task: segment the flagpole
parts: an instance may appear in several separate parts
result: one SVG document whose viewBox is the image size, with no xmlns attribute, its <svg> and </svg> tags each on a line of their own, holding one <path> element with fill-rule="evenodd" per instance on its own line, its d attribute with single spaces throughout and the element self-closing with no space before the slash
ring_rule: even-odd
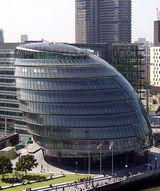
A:
<svg viewBox="0 0 160 191">
<path fill-rule="evenodd" d="M 112 147 L 112 177 L 114 172 L 113 169 L 114 162 L 113 157 L 113 144 Z"/>
<path fill-rule="evenodd" d="M 88 174 L 90 174 L 90 150 L 88 153 Z"/>
<path fill-rule="evenodd" d="M 90 174 L 90 144 L 88 142 L 88 174 Z"/>
<path fill-rule="evenodd" d="M 99 165 L 100 170 L 100 174 L 102 174 L 102 150 L 103 142 L 105 141 L 101 142 L 100 143 L 97 147 L 97 150 L 98 148 L 100 153 L 99 156 L 100 154 L 99 159 L 100 163 L 99 161 L 100 164 Z"/>
<path fill-rule="evenodd" d="M 102 152 L 101 148 L 102 146 L 101 144 L 100 149 L 100 174 L 102 174 L 102 157 L 101 154 L 102 156 L 101 150 Z"/>
</svg>

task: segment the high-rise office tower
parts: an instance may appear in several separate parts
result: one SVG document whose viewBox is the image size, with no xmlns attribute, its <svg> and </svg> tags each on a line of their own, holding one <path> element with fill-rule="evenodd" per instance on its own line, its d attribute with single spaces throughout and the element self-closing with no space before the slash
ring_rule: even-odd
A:
<svg viewBox="0 0 160 191">
<path fill-rule="evenodd" d="M 160 44 L 160 12 L 157 8 L 157 19 L 158 20 L 154 21 L 154 45 Z"/>
<path fill-rule="evenodd" d="M 160 20 L 156 20 L 158 21 L 154 21 L 154 43 L 155 45 L 160 44 Z"/>
<path fill-rule="evenodd" d="M 0 29 L 0 43 L 4 43 L 3 31 L 4 30 Z"/>
<path fill-rule="evenodd" d="M 76 0 L 76 25 L 75 23 L 76 29 L 76 43 L 130 43 L 131 41 L 131 0 Z"/>
<path fill-rule="evenodd" d="M 21 42 L 24 43 L 26 41 L 28 41 L 28 35 L 24 34 L 22 34 L 21 37 Z"/>
</svg>

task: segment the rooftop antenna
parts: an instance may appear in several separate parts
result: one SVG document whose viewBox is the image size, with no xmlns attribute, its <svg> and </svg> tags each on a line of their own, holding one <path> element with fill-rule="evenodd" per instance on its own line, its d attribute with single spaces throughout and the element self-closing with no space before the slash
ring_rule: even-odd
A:
<svg viewBox="0 0 160 191">
<path fill-rule="evenodd" d="M 160 21 L 160 10 L 159 12 L 158 8 L 156 8 L 157 12 L 157 20 Z"/>
</svg>

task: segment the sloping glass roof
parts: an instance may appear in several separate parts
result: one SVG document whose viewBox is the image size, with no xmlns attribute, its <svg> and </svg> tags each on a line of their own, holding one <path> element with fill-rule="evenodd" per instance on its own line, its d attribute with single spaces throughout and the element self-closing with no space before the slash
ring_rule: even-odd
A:
<svg viewBox="0 0 160 191">
<path fill-rule="evenodd" d="M 57 43 L 52 42 L 50 43 L 46 41 L 44 42 L 35 43 L 25 44 L 20 46 L 15 49 L 30 51 L 34 51 L 36 52 L 43 51 L 54 52 L 64 54 L 62 53 L 67 54 L 71 54 L 79 56 L 86 56 L 90 53 L 88 51 L 81 49 L 78 48 L 70 45 L 65 44 Z"/>
</svg>

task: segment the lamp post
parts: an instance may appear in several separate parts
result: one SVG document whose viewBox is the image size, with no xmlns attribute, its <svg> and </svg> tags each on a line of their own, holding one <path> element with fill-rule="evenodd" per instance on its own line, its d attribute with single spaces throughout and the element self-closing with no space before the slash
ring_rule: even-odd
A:
<svg viewBox="0 0 160 191">
<path fill-rule="evenodd" d="M 158 168 L 157 159 L 156 157 L 155 159 L 155 169 L 157 169 Z"/>
<path fill-rule="evenodd" d="M 5 135 L 7 135 L 7 118 L 5 116 Z"/>
<path fill-rule="evenodd" d="M 100 174 L 102 174 L 102 149 L 100 145 Z"/>
<path fill-rule="evenodd" d="M 125 168 L 125 174 L 127 177 L 127 171 L 128 165 L 126 163 Z"/>
<path fill-rule="evenodd" d="M 111 147 L 112 151 L 112 177 L 114 174 L 113 165 L 114 165 L 113 152 L 113 140 L 112 142 L 112 149 Z"/>
<path fill-rule="evenodd" d="M 77 175 L 77 169 L 78 161 L 76 159 L 75 166 L 76 164 L 75 168 L 75 172 Z"/>
<path fill-rule="evenodd" d="M 91 169 L 90 168 L 91 164 L 90 166 L 90 149 L 88 152 L 88 174 L 90 174 Z"/>
</svg>

